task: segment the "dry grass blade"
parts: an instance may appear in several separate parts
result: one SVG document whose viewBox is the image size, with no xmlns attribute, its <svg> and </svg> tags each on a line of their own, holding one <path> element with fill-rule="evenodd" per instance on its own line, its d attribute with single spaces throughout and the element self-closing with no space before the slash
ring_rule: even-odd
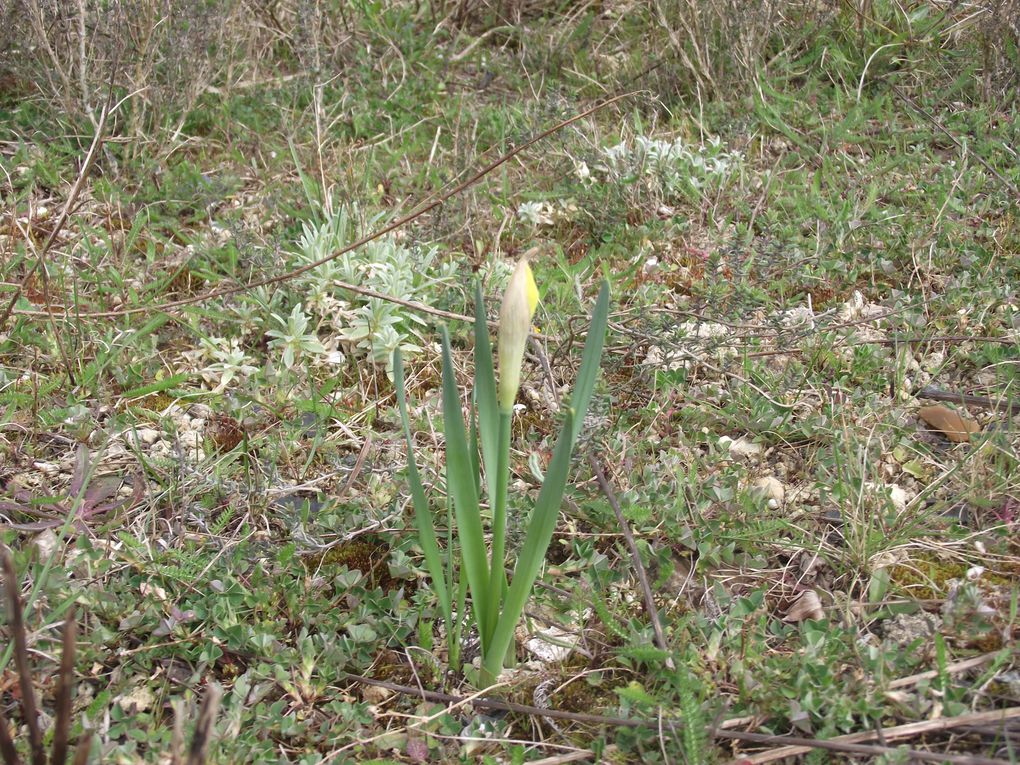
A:
<svg viewBox="0 0 1020 765">
<path fill-rule="evenodd" d="M 905 677 L 894 679 L 889 684 L 889 689 L 895 689 L 913 686 L 924 680 L 936 678 L 943 672 L 951 675 L 963 672 L 983 665 L 992 661 L 1000 653 L 996 651 L 987 653 L 947 665 L 944 669 L 930 670 Z"/>
<path fill-rule="evenodd" d="M 171 739 L 171 747 L 170 765 L 180 765 L 183 761 L 182 754 L 184 746 L 184 733 L 185 705 L 183 699 L 178 699 L 172 702 L 174 717 L 173 729 Z"/>
<path fill-rule="evenodd" d="M 17 577 L 12 555 L 8 547 L 3 546 L 0 550 L 10 612 L 9 620 L 14 649 L 14 657 L 19 679 L 21 695 L 21 703 L 28 732 L 30 749 L 33 765 L 47 765 L 43 745 L 42 732 L 39 726 L 37 707 L 28 658 L 27 635 L 24 621 Z"/>
<path fill-rule="evenodd" d="M 76 649 L 75 645 L 77 630 L 74 606 L 72 605 L 65 620 L 62 644 L 61 660 L 56 695 L 56 716 L 54 726 L 54 735 L 51 756 L 51 765 L 64 765 L 68 751 L 68 736 L 71 724 L 72 691 L 74 686 L 74 666 Z"/>
<path fill-rule="evenodd" d="M 192 740 L 186 765 L 200 765 L 204 762 L 212 735 L 212 731 L 218 711 L 220 700 L 222 696 L 222 687 L 216 683 L 210 683 L 207 688 L 206 695 L 202 705 Z"/>
</svg>

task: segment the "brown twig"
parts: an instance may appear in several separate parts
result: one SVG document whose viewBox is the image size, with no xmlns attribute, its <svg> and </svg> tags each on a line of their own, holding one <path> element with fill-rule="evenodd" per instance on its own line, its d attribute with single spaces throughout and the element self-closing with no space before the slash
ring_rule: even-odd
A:
<svg viewBox="0 0 1020 765">
<path fill-rule="evenodd" d="M 642 592 L 647 613 L 652 624 L 656 642 L 661 650 L 668 653 L 669 649 L 655 602 L 653 593 L 635 539 L 617 498 L 605 475 L 600 462 L 594 454 L 588 451 L 587 458 L 601 490 L 612 508 L 625 539 Z M 667 656 L 665 663 L 668 669 L 674 670 L 675 666 L 671 657 Z"/>
<path fill-rule="evenodd" d="M 991 410 L 1007 409 L 1014 414 L 1020 414 L 1020 401 L 999 401 L 986 397 L 948 391 L 931 386 L 926 386 L 917 393 L 916 397 L 926 399 L 980 407 Z"/>
<path fill-rule="evenodd" d="M 1003 721 L 1020 716 L 1020 706 L 1007 709 L 975 713 L 955 717 L 921 721 L 882 729 L 881 734 L 887 742 L 928 733 L 948 730 L 978 724 Z M 741 756 L 739 761 L 753 765 L 758 765 L 803 754 L 811 750 L 808 746 L 787 746 L 761 753 Z M 837 737 L 829 741 L 837 744 L 852 745 L 878 738 L 878 731 L 863 731 L 856 733 Z M 973 757 L 965 755 L 950 755 L 938 754 L 936 759 L 948 762 L 950 757 L 967 758 L 956 762 L 988 762 L 987 758 Z"/>
<path fill-rule="evenodd" d="M 184 746 L 184 735 L 185 703 L 184 699 L 177 699 L 172 702 L 172 706 L 174 717 L 170 748 L 170 765 L 181 765 L 182 761 L 182 754 Z"/>
<path fill-rule="evenodd" d="M 24 721 L 28 731 L 32 765 L 47 765 L 43 744 L 42 732 L 39 726 L 38 713 L 28 656 L 27 636 L 16 571 L 10 550 L 4 545 L 0 550 L 10 612 L 9 621 L 12 634 L 15 664 L 17 668 Z"/>
<path fill-rule="evenodd" d="M 550 717 L 555 719 L 616 727 L 626 727 L 633 728 L 658 725 L 658 720 L 644 720 L 613 717 L 551 709 L 488 698 L 476 698 L 470 700 L 473 705 L 482 708 L 535 716 Z M 461 705 L 469 700 L 463 697 L 431 690 L 401 685 L 354 674 L 344 673 L 343 677 L 350 681 L 382 688 L 404 695 L 415 696 L 429 702 Z"/>
<path fill-rule="evenodd" d="M 929 752 L 863 744 L 846 741 L 847 737 L 825 740 L 818 740 L 800 737 L 745 732 L 726 729 L 726 724 L 709 728 L 708 733 L 716 738 L 779 746 L 800 747 L 798 754 L 816 749 L 873 756 L 894 754 L 918 761 L 952 763 L 956 765 L 1008 765 L 1007 761 L 977 756 Z M 665 719 L 641 719 L 613 717 L 543 708 L 486 698 L 470 699 L 473 706 L 532 716 L 546 717 L 583 723 L 615 727 L 642 728 L 657 728 Z M 887 738 L 903 738 L 920 733 L 949 729 L 969 724 L 1009 719 L 1020 716 L 1020 706 L 1007 709 L 906 725 L 882 731 Z M 384 688 L 400 694 L 438 703 L 462 705 L 468 701 L 464 697 L 402 685 L 357 675 L 344 673 L 344 677 L 352 682 Z M 875 737 L 874 730 L 852 736 Z M 683 725 L 682 718 L 668 719 L 671 724 Z"/>
<path fill-rule="evenodd" d="M 93 739 L 93 733 L 90 731 L 85 732 L 76 749 L 73 761 L 73 765 L 87 765 Z"/>
<path fill-rule="evenodd" d="M 662 651 L 668 653 L 669 649 L 655 602 L 653 593 L 634 536 L 626 519 L 613 489 L 606 477 L 600 462 L 594 454 L 589 450 L 586 455 L 601 490 L 611 505 L 626 542 L 642 592 L 645 607 L 652 625 L 657 645 Z M 531 338 L 532 348 L 538 357 L 551 392 L 554 402 L 558 397 L 557 386 L 547 357 L 541 344 L 535 338 Z M 674 671 L 675 665 L 671 657 L 667 656 L 665 662 L 667 668 Z"/>
<path fill-rule="evenodd" d="M 75 617 L 75 609 L 72 604 L 65 619 L 60 667 L 57 683 L 55 706 L 56 710 L 53 741 L 51 753 L 51 765 L 65 765 L 68 751 L 68 734 L 71 726 L 72 694 L 74 683 L 74 664 L 75 658 L 77 625 Z"/>
<path fill-rule="evenodd" d="M 429 202 L 345 247 L 318 260 L 287 272 L 252 282 L 152 306 L 142 306 L 111 311 L 83 312 L 76 314 L 80 318 L 110 318 L 142 313 L 168 312 L 186 306 L 249 291 L 260 287 L 282 283 L 293 279 L 385 235 L 430 212 L 464 191 L 527 149 L 564 128 L 606 107 L 631 96 L 630 92 L 602 101 L 587 109 L 555 124 L 491 162 L 465 180 Z M 416 302 L 396 299 L 392 296 L 346 283 L 336 282 L 336 286 L 360 295 L 381 299 L 429 314 L 470 321 L 474 318 L 432 308 Z M 49 315 L 49 311 L 17 310 L 16 315 L 37 317 Z"/>
</svg>

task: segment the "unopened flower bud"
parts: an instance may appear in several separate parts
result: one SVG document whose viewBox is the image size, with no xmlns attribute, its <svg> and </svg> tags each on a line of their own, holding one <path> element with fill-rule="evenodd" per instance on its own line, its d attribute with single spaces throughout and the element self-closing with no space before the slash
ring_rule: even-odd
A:
<svg viewBox="0 0 1020 765">
<path fill-rule="evenodd" d="M 499 368 L 498 399 L 499 407 L 505 412 L 512 408 L 519 386 L 525 346 L 531 329 L 531 322 L 540 297 L 527 259 L 521 259 L 510 280 L 502 302 L 498 332 L 498 350 Z"/>
</svg>

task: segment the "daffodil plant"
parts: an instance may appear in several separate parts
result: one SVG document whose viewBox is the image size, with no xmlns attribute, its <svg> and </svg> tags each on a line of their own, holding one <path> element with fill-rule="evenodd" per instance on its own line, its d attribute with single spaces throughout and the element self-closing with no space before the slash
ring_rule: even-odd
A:
<svg viewBox="0 0 1020 765">
<path fill-rule="evenodd" d="M 512 658 L 515 628 L 539 574 L 556 525 L 574 446 L 594 389 L 608 320 L 609 286 L 604 282 L 595 306 L 582 357 L 582 366 L 539 494 L 529 516 L 523 546 L 514 556 L 513 574 L 508 580 L 506 540 L 511 422 L 520 380 L 524 353 L 539 295 L 527 260 L 520 261 L 504 295 L 498 327 L 499 378 L 497 382 L 481 290 L 477 287 L 474 333 L 475 374 L 471 408 L 466 428 L 454 372 L 448 332 L 442 328 L 442 398 L 446 451 L 449 529 L 456 528 L 461 564 L 458 578 L 451 553 L 444 566 L 431 510 L 415 460 L 399 348 L 394 355 L 394 381 L 408 452 L 408 474 L 419 540 L 442 615 L 446 622 L 452 663 L 458 653 L 460 627 L 466 592 L 471 595 L 471 614 L 481 642 L 480 684 L 487 687 L 500 673 L 508 656 Z M 483 488 L 490 512 L 488 548 L 482 505 Z M 447 552 L 452 551 L 452 530 L 447 539 Z"/>
</svg>

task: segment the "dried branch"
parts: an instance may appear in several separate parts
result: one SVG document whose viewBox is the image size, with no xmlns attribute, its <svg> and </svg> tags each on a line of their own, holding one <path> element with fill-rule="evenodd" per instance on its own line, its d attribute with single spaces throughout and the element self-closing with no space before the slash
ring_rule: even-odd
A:
<svg viewBox="0 0 1020 765">
<path fill-rule="evenodd" d="M 17 668 L 25 724 L 28 729 L 29 743 L 32 765 L 47 765 L 43 744 L 42 732 L 39 726 L 38 713 L 28 656 L 27 635 L 20 595 L 20 589 L 11 551 L 5 545 L 0 547 L 0 551 L 10 612 L 9 619 L 13 642 L 15 663 Z"/>
<path fill-rule="evenodd" d="M 727 730 L 727 722 L 707 729 L 708 734 L 717 738 L 752 743 L 789 747 L 782 756 L 787 757 L 816 749 L 869 756 L 890 755 L 901 756 L 911 760 L 959 765 L 1009 765 L 1008 761 L 972 755 L 930 752 L 886 746 L 860 744 L 848 739 L 859 737 L 868 741 L 879 735 L 875 730 L 828 740 L 819 740 L 800 737 Z M 678 718 L 658 718 L 650 719 L 613 717 L 543 708 L 484 698 L 467 699 L 463 697 L 346 673 L 345 678 L 353 682 L 384 688 L 400 694 L 423 699 L 430 702 L 460 705 L 470 702 L 477 707 L 504 711 L 538 717 L 545 717 L 603 726 L 658 729 L 663 724 L 683 725 L 683 720 Z M 1020 716 L 1020 706 L 1006 709 L 910 724 L 882 730 L 886 740 L 905 737 L 941 730 L 946 730 L 982 722 L 1002 721 Z"/>
<path fill-rule="evenodd" d="M 93 735 L 91 731 L 87 731 L 83 736 L 76 748 L 73 761 L 73 765 L 86 765 L 90 752 L 93 739 Z"/>
<path fill-rule="evenodd" d="M 612 487 L 606 477 L 600 462 L 594 454 L 588 451 L 587 458 L 601 490 L 608 500 L 624 536 L 641 589 L 645 605 L 645 609 L 652 624 L 656 642 L 659 648 L 665 652 L 669 651 L 649 580 L 638 549 L 635 538 Z M 671 657 L 667 657 L 665 663 L 668 669 L 675 670 L 675 665 Z"/>
<path fill-rule="evenodd" d="M 56 698 L 56 714 L 54 726 L 54 735 L 51 754 L 51 765 L 62 765 L 66 762 L 68 750 L 68 736 L 72 720 L 72 699 L 74 683 L 74 668 L 76 645 L 77 623 L 75 617 L 75 609 L 72 604 L 65 619 L 60 667 L 57 683 Z"/>
</svg>

